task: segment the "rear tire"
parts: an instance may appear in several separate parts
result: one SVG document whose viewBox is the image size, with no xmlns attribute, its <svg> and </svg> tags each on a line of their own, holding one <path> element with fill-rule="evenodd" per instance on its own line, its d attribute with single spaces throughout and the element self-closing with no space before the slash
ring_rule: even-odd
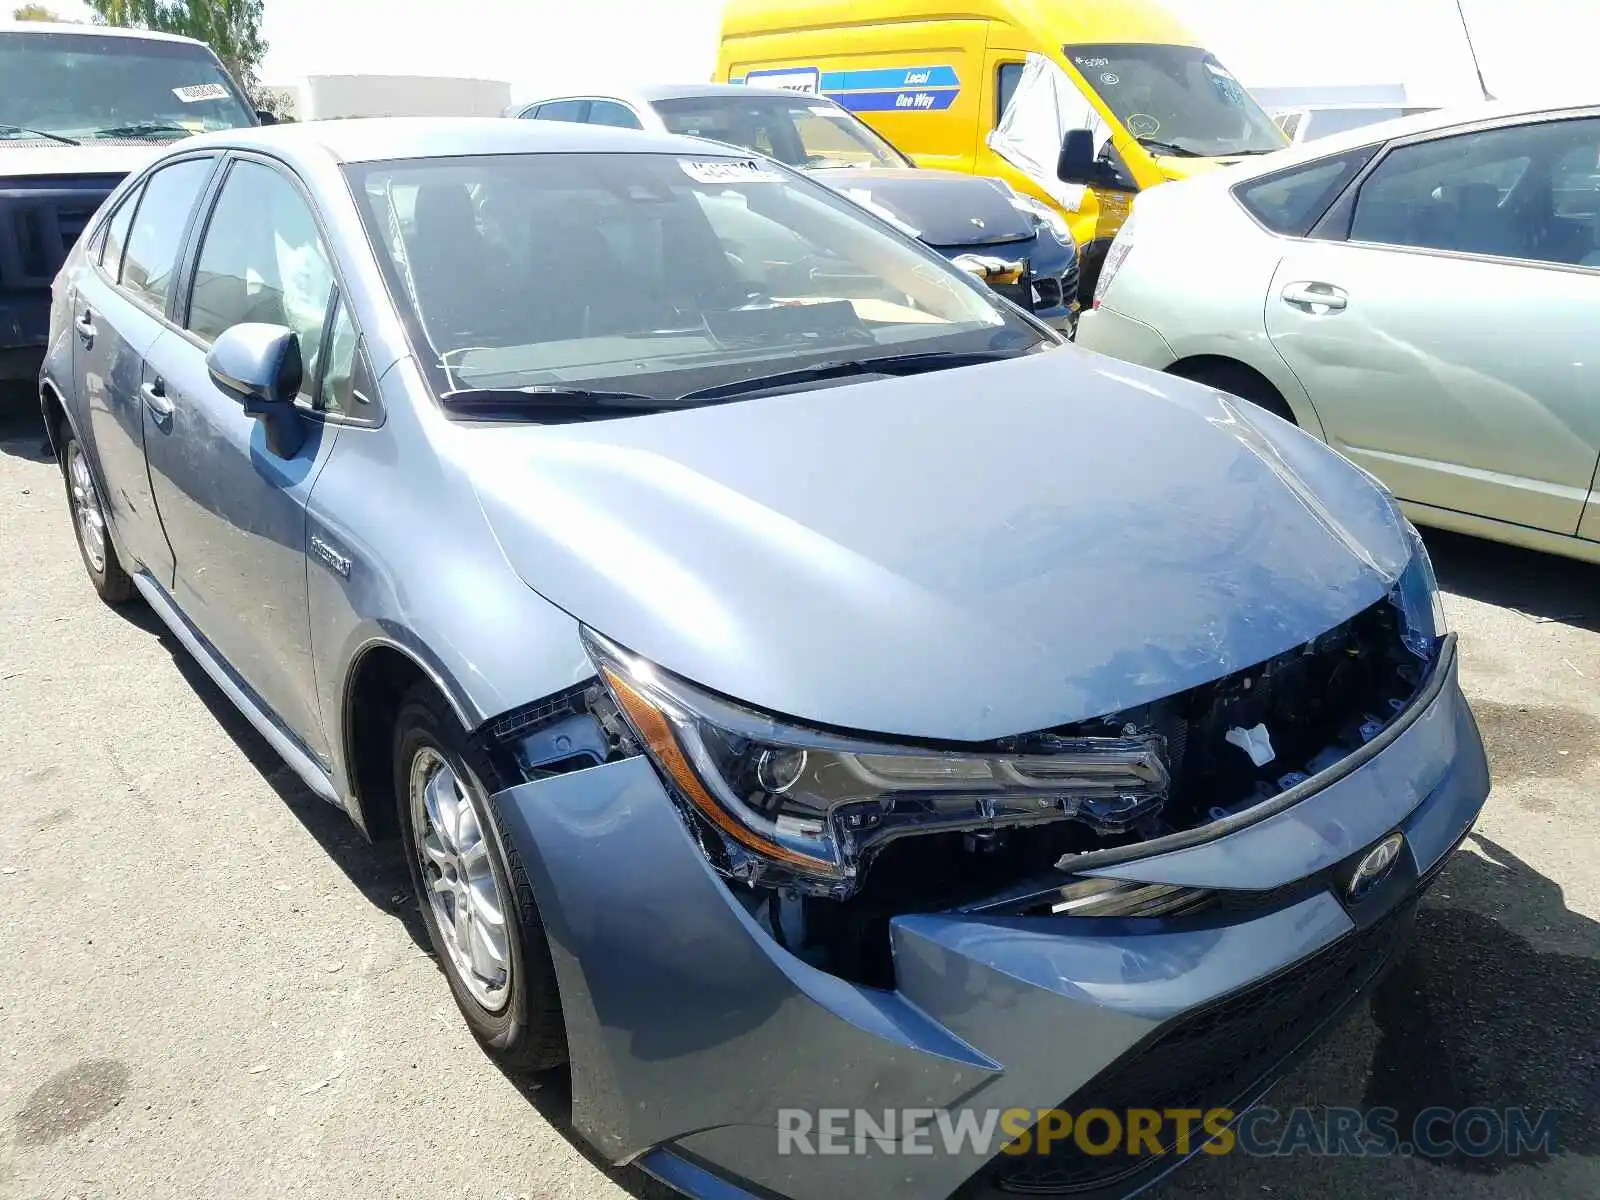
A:
<svg viewBox="0 0 1600 1200">
<path fill-rule="evenodd" d="M 487 793 L 467 764 L 465 735 L 433 687 L 419 683 L 402 697 L 395 724 L 393 758 L 399 826 L 414 888 L 435 955 L 465 1021 L 487 1053 L 510 1072 L 529 1073 L 556 1067 L 568 1060 L 565 1029 L 551 953 L 525 869 Z"/>
<path fill-rule="evenodd" d="M 87 455 L 68 422 L 62 421 L 57 440 L 61 450 L 59 462 L 63 475 L 76 538 L 81 558 L 95 591 L 104 602 L 112 606 L 122 605 L 132 597 L 134 589 L 131 578 L 121 565 L 107 525 L 104 509 Z"/>
<path fill-rule="evenodd" d="M 1293 424 L 1297 424 L 1294 414 L 1278 390 L 1263 376 L 1245 365 L 1224 360 L 1211 360 L 1188 364 L 1180 363 L 1169 369 L 1170 373 L 1223 391 L 1245 400 Z"/>
</svg>

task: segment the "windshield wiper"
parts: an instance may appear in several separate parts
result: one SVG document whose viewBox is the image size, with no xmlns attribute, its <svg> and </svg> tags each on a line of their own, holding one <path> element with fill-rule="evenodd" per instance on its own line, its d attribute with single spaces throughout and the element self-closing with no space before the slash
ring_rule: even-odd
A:
<svg viewBox="0 0 1600 1200">
<path fill-rule="evenodd" d="M 521 388 L 474 388 L 460 389 L 442 394 L 440 400 L 451 412 L 484 419 L 525 420 L 531 415 L 541 418 L 575 420 L 655 412 L 678 406 L 673 400 L 633 392 L 560 386 L 535 385 Z"/>
<path fill-rule="evenodd" d="M 176 134 L 187 137 L 192 131 L 176 123 L 151 120 L 97 129 L 92 136 L 99 138 L 146 137 L 164 134 Z"/>
<path fill-rule="evenodd" d="M 0 131 L 8 131 L 15 134 L 41 138 L 62 144 L 71 145 L 82 145 L 79 141 L 69 137 L 47 131 L 15 125 L 0 123 Z"/>
<path fill-rule="evenodd" d="M 901 354 L 870 358 L 822 362 L 806 367 L 750 377 L 685 393 L 677 398 L 680 403 L 724 399 L 791 386 L 861 375 L 906 375 L 1015 358 L 1027 353 L 1028 349 L 1004 351 L 943 351 Z"/>
<path fill-rule="evenodd" d="M 1140 137 L 1135 140 L 1142 146 L 1156 154 L 1177 157 L 1206 157 L 1202 153 L 1176 144 L 1146 137 Z"/>
</svg>

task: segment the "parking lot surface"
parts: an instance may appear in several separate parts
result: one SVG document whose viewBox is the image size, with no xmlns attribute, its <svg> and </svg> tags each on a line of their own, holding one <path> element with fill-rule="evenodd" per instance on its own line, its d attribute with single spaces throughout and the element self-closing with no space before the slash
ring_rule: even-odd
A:
<svg viewBox="0 0 1600 1200">
<path fill-rule="evenodd" d="M 94 598 L 75 549 L 61 482 L 26 394 L 0 394 L 0 1030 L 0 1197 L 353 1197 L 590 1198 L 669 1195 L 638 1172 L 602 1167 L 568 1131 L 563 1080 L 509 1081 L 475 1048 L 430 957 L 402 864 L 391 849 L 370 847 L 340 812 L 310 796 L 142 605 L 114 612 Z M 1488 745 L 1495 788 L 1474 837 L 1435 884 L 1408 951 L 1382 985 L 1272 1094 L 1271 1104 L 1395 1108 L 1402 1127 L 1426 1107 L 1559 1109 L 1559 1155 L 1531 1163 L 1489 1158 L 1202 1157 L 1158 1188 L 1156 1197 L 1600 1197 L 1600 568 L 1429 533 L 1451 625 L 1460 634 L 1464 681 Z"/>
</svg>

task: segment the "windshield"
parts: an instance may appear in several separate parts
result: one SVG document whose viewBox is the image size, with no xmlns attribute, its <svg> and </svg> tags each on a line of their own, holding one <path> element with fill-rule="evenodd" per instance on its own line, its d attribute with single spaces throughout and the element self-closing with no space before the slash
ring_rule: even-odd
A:
<svg viewBox="0 0 1600 1200">
<path fill-rule="evenodd" d="M 1237 80 L 1209 53 L 1198 48 L 1155 44 L 1066 45 L 1068 59 L 1133 137 L 1156 153 L 1218 157 L 1271 152 L 1286 145 L 1284 134 Z"/>
<path fill-rule="evenodd" d="M 781 98 L 726 94 L 658 100 L 652 104 L 670 132 L 719 141 L 764 154 L 797 168 L 818 169 L 841 167 L 905 168 L 907 160 L 890 144 L 854 116 L 833 103 L 814 97 Z"/>
<path fill-rule="evenodd" d="M 931 252 L 891 233 L 828 190 L 758 160 L 649 154 L 582 153 L 497 155 L 363 164 L 348 168 L 374 246 L 436 390 L 546 388 L 622 389 L 664 399 L 778 370 L 886 354 L 1025 349 L 1050 339 Z"/>
<path fill-rule="evenodd" d="M 0 33 L 0 142 L 36 135 L 18 129 L 78 140 L 134 139 L 160 142 L 193 133 L 255 124 L 252 112 L 218 60 L 206 48 L 188 43 L 110 35 L 39 33 Z"/>
</svg>

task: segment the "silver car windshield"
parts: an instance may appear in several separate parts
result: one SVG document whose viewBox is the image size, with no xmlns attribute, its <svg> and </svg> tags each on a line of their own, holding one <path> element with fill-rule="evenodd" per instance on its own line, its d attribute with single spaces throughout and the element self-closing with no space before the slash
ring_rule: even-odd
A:
<svg viewBox="0 0 1600 1200">
<path fill-rule="evenodd" d="M 894 147 L 864 123 L 831 101 L 800 95 L 793 99 L 722 94 L 656 100 L 652 105 L 670 132 L 728 143 L 772 157 L 794 167 L 807 169 L 848 168 L 905 168 L 910 164 Z"/>
<path fill-rule="evenodd" d="M 955 269 L 827 190 L 763 160 L 632 153 L 502 155 L 394 161 L 349 168 L 394 295 L 440 391 L 550 387 L 620 388 L 670 398 L 751 375 L 752 369 L 781 370 L 827 359 L 906 353 L 966 353 L 1027 348 L 1046 339 L 1033 325 Z"/>
<path fill-rule="evenodd" d="M 201 132 L 254 125 L 254 118 L 233 80 L 208 50 L 192 43 L 107 35 L 30 32 L 0 34 L 0 142 L 25 137 L 30 131 L 73 140 L 135 140 L 161 142 Z"/>
</svg>

